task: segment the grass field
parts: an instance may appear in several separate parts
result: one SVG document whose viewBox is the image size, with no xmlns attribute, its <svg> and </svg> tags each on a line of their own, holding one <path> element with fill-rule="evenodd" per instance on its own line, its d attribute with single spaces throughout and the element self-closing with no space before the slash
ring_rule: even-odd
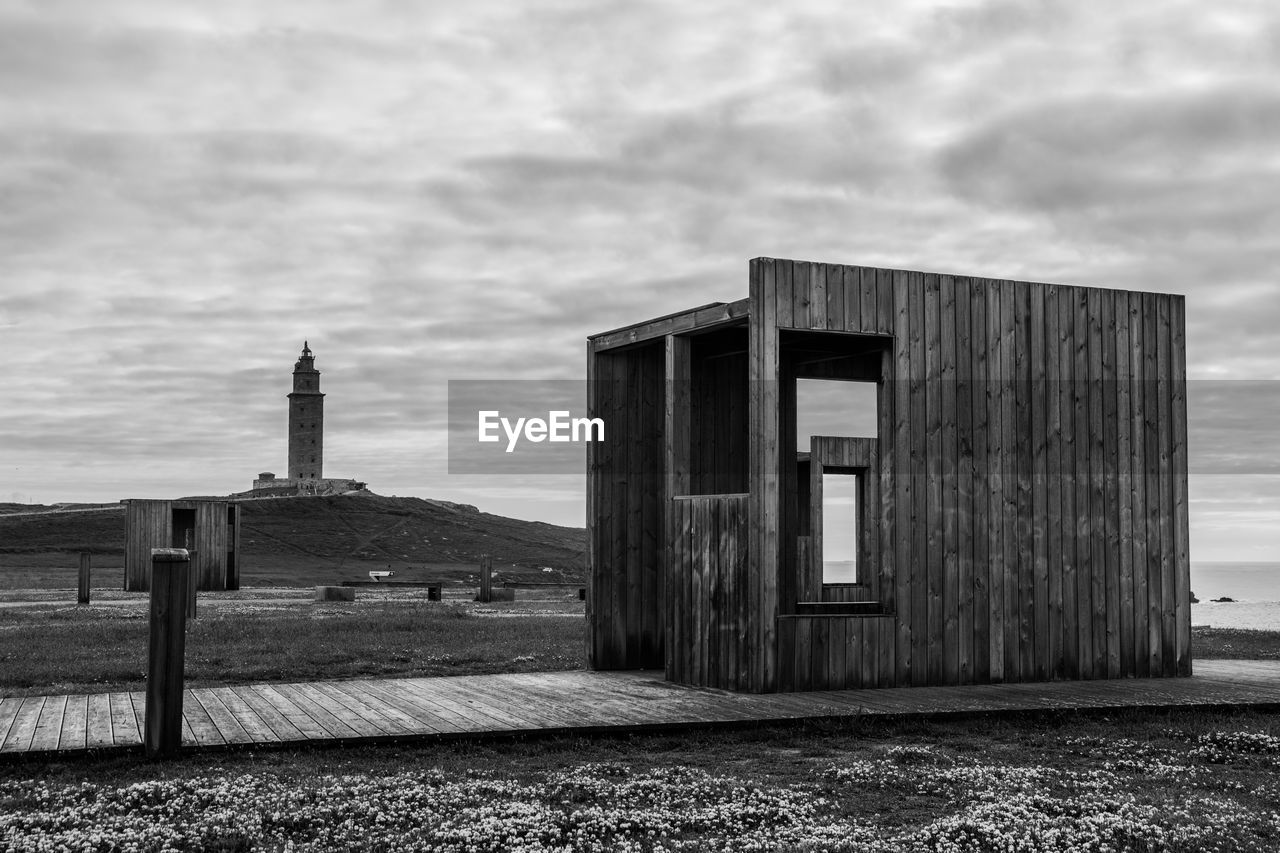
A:
<svg viewBox="0 0 1280 853">
<path fill-rule="evenodd" d="M 361 590 L 357 604 L 309 602 L 310 589 L 214 594 L 202 599 L 199 617 L 189 622 L 186 655 L 187 682 L 191 687 L 254 681 L 291 681 L 377 676 L 427 676 L 582 669 L 586 627 L 575 591 L 522 592 L 520 602 L 477 605 L 463 598 L 427 603 L 425 590 Z M 0 606 L 0 696 L 144 689 L 148 624 L 145 594 L 114 593 L 95 596 L 98 606 L 80 607 L 56 601 L 18 608 Z"/>
<path fill-rule="evenodd" d="M 898 723 L 857 719 L 848 723 L 606 738 L 368 747 L 340 750 L 199 755 L 162 765 L 123 759 L 0 767 L 0 845 L 10 849 L 179 850 L 595 850 L 1077 851 L 1273 851 L 1280 845 L 1280 717 L 1185 712 Z"/>
<path fill-rule="evenodd" d="M 201 595 L 200 614 L 189 625 L 186 662 L 188 684 L 198 686 L 259 681 L 287 681 L 377 676 L 426 676 L 579 669 L 584 665 L 585 625 L 575 589 L 520 590 L 518 602 L 474 605 L 470 587 L 446 588 L 446 602 L 427 602 L 425 589 L 360 588 L 357 604 L 313 604 L 310 589 L 269 589 Z M 92 606 L 80 607 L 68 602 L 73 591 L 0 592 L 0 696 L 143 689 L 148 626 L 146 594 L 97 590 Z M 1202 658 L 1280 659 L 1280 632 L 1198 628 L 1193 629 L 1193 654 Z M 27 607 L 5 606 L 19 600 L 38 602 Z"/>
</svg>

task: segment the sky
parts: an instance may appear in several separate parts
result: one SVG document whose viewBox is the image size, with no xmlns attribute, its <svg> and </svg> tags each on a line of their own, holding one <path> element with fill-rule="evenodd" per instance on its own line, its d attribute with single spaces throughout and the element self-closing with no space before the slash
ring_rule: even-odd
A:
<svg viewBox="0 0 1280 853">
<path fill-rule="evenodd" d="M 325 475 L 366 480 L 377 493 L 461 501 L 503 514 L 580 526 L 584 512 L 582 473 L 515 477 L 448 473 L 446 397 L 450 379 L 582 380 L 587 335 L 687 307 L 746 296 L 748 259 L 769 256 L 1185 294 L 1187 298 L 1193 560 L 1280 560 L 1280 455 L 1275 448 L 1280 360 L 1280 10 L 1271 2 L 999 2 L 799 3 L 473 0 L 463 3 L 135 0 L 0 0 L 0 502 L 104 501 L 244 491 L 259 471 L 286 472 L 286 392 L 303 340 L 310 341 L 326 394 Z"/>
</svg>

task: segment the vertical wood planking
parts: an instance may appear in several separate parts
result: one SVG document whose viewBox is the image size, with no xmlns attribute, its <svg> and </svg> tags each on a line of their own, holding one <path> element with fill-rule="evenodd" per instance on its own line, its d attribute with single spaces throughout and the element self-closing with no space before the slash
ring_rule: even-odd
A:
<svg viewBox="0 0 1280 853">
<path fill-rule="evenodd" d="M 847 661 L 849 654 L 857 654 L 857 648 L 850 649 L 850 631 L 847 619 L 836 618 L 828 620 L 828 655 L 825 667 L 823 689 L 844 689 L 850 686 L 847 677 Z"/>
<path fill-rule="evenodd" d="M 1038 681 L 1052 678 L 1054 643 L 1050 617 L 1048 528 L 1049 524 L 1048 499 L 1048 385 L 1047 320 L 1045 307 L 1046 291 L 1045 287 L 1032 287 L 1029 291 L 1030 306 L 1029 403 L 1031 410 L 1030 436 L 1032 457 L 1031 461 L 1032 493 L 1031 511 L 1033 568 L 1033 634 L 1035 658 L 1034 676 Z"/>
<path fill-rule="evenodd" d="M 1063 424 L 1061 366 L 1061 338 L 1059 308 L 1059 287 L 1050 285 L 1045 292 L 1045 330 L 1044 393 L 1046 408 L 1046 499 L 1044 509 L 1047 527 L 1046 546 L 1049 561 L 1047 638 L 1050 663 L 1049 678 L 1060 679 L 1066 677 L 1066 658 L 1064 652 L 1064 572 L 1062 493 L 1063 489 Z"/>
<path fill-rule="evenodd" d="M 1089 327 L 1087 292 L 1082 289 L 1073 289 L 1075 305 L 1075 346 L 1073 387 L 1075 442 L 1075 537 L 1077 600 L 1077 633 L 1080 677 L 1094 678 L 1092 573 L 1093 561 L 1090 539 L 1089 485 L 1091 473 L 1089 453 L 1090 447 L 1090 430 L 1088 400 L 1090 382 L 1088 353 Z"/>
<path fill-rule="evenodd" d="M 1192 675 L 1189 570 L 1189 514 L 1185 334 L 1185 299 L 1181 296 L 1171 296 L 1171 331 L 1172 341 L 1171 364 L 1171 415 L 1173 498 L 1172 515 L 1174 546 L 1176 645 L 1176 675 L 1188 676 Z"/>
<path fill-rule="evenodd" d="M 708 621 L 712 551 L 712 540 L 706 502 L 698 499 L 685 501 L 689 506 L 693 530 L 690 552 L 692 558 L 688 568 L 692 580 L 690 609 L 692 613 L 692 623 L 689 643 L 692 655 L 690 679 L 692 684 L 704 685 L 708 683 L 707 660 L 707 647 L 710 628 Z"/>
<path fill-rule="evenodd" d="M 925 392 L 925 451 L 924 455 L 926 550 L 923 562 L 926 572 L 928 642 L 926 651 L 928 683 L 944 683 L 946 676 L 944 666 L 944 600 L 943 507 L 942 398 L 942 354 L 940 313 L 941 285 L 939 276 L 927 272 L 924 276 Z"/>
<path fill-rule="evenodd" d="M 676 559 L 677 515 L 674 497 L 689 493 L 690 485 L 691 428 L 690 409 L 692 405 L 691 344 L 687 337 L 668 335 L 664 342 L 665 379 L 663 444 L 666 480 L 662 508 L 664 543 L 661 570 L 664 574 L 663 589 L 672 591 L 683 578 L 676 573 L 682 564 Z M 672 635 L 676 620 L 673 609 L 680 596 L 666 595 L 661 597 L 665 625 L 656 627 L 663 632 L 664 662 L 670 660 L 672 644 L 678 640 Z"/>
<path fill-rule="evenodd" d="M 844 277 L 849 268 L 834 264 L 824 265 L 826 306 L 824 329 L 839 331 L 844 330 L 844 308 L 846 296 Z"/>
<path fill-rule="evenodd" d="M 608 509 L 600 488 L 600 471 L 604 442 L 588 442 L 587 447 L 586 497 L 587 511 L 586 523 L 587 537 L 587 594 L 584 608 L 587 626 L 586 647 L 587 666 L 593 670 L 603 665 L 603 657 L 598 641 L 600 632 L 596 621 L 597 599 L 600 589 L 603 566 L 600 553 L 600 543 L 603 533 L 600 526 L 601 519 Z M 588 418 L 604 417 L 599 389 L 598 362 L 602 359 L 596 354 L 594 344 L 589 340 L 586 347 L 587 413 Z"/>
<path fill-rule="evenodd" d="M 666 426 L 664 409 L 665 379 L 665 349 L 659 345 L 656 349 L 646 385 L 646 446 L 648 450 L 643 465 L 644 524 L 642 601 L 644 628 L 639 665 L 645 669 L 661 666 L 663 659 L 663 609 L 666 564 L 666 520 L 667 510 L 664 491 L 665 486 L 662 465 Z M 686 423 L 684 442 L 685 477 L 687 481 L 688 435 Z M 687 390 L 690 383 L 686 372 L 684 384 Z"/>
<path fill-rule="evenodd" d="M 1002 514 L 1002 532 L 1004 648 L 1004 681 L 1017 681 L 1021 679 L 1020 660 L 1020 598 L 1019 571 L 1021 558 L 1018 534 L 1018 471 L 1020 463 L 1020 444 L 1023 437 L 1017 423 L 1017 379 L 1016 370 L 1017 306 L 1013 283 L 1002 279 L 998 284 L 1000 292 L 999 348 L 1000 354 L 1000 391 L 999 398 L 1003 454 L 997 461 L 1001 474 Z"/>
<path fill-rule="evenodd" d="M 783 304 L 779 296 L 790 297 L 790 277 L 780 282 L 775 274 L 785 268 L 789 274 L 792 264 L 766 264 L 759 300 L 759 322 L 753 314 L 752 322 L 757 328 L 756 355 L 753 359 L 755 378 L 760 386 L 756 428 L 751 431 L 758 451 L 754 460 L 756 473 L 752 480 L 759 531 L 759 556 L 752 567 L 751 634 L 750 642 L 751 690 L 762 692 L 773 688 L 776 663 L 776 625 L 778 610 L 777 594 L 779 553 L 778 527 L 780 506 L 779 479 L 780 450 L 778 445 L 779 377 L 778 339 L 779 312 Z"/>
<path fill-rule="evenodd" d="M 765 301 L 771 302 L 775 262 L 770 259 L 753 259 L 749 265 L 748 386 L 748 475 L 750 490 L 748 552 L 748 580 L 743 592 L 746 634 L 739 658 L 739 679 L 751 689 L 754 674 L 751 667 L 758 635 L 757 614 L 757 577 L 763 570 L 764 550 L 764 453 L 765 399 L 762 389 L 765 374 L 763 336 Z"/>
<path fill-rule="evenodd" d="M 860 309 L 861 321 L 856 330 L 877 332 L 892 333 L 892 309 L 891 288 L 888 277 L 882 277 L 884 282 L 879 282 L 875 270 L 864 270 L 860 278 Z M 885 292 L 885 300 L 890 314 L 882 314 L 880 304 L 881 292 Z"/>
<path fill-rule="evenodd" d="M 1088 316 L 1088 380 L 1087 384 L 1089 480 L 1089 526 L 1088 535 L 1090 552 L 1093 671 L 1094 677 L 1103 678 L 1108 676 L 1108 628 L 1106 582 L 1107 563 L 1105 529 L 1106 508 L 1105 503 L 1104 471 L 1105 461 L 1103 396 L 1101 290 L 1087 289 L 1085 303 Z"/>
<path fill-rule="evenodd" d="M 1018 680 L 1027 681 L 1036 677 L 1036 627 L 1035 622 L 1036 536 L 1033 524 L 1034 489 L 1033 484 L 1034 444 L 1041 436 L 1032 432 L 1033 404 L 1030 384 L 1031 366 L 1030 361 L 1031 324 L 1030 287 L 1018 282 L 1009 282 L 1009 288 L 1013 304 L 1013 383 L 1015 442 L 1015 526 L 1017 578 L 1017 659 Z"/>
<path fill-rule="evenodd" d="M 809 287 L 808 294 L 809 320 L 806 328 L 815 329 L 826 329 L 827 293 L 827 283 L 826 278 L 827 264 L 817 263 L 810 263 L 809 268 Z"/>
<path fill-rule="evenodd" d="M 628 405 L 626 415 L 629 425 L 626 453 L 626 466 L 623 473 L 627 496 L 626 503 L 625 570 L 624 593 L 619 610 L 623 649 L 624 667 L 635 666 L 640 657 L 640 640 L 643 628 L 642 590 L 641 585 L 643 570 L 643 504 L 644 500 L 642 471 L 645 464 L 643 406 Z M 633 352 L 628 354 L 627 393 L 625 400 L 629 405 L 644 393 L 644 361 Z"/>
<path fill-rule="evenodd" d="M 909 563 L 911 578 L 910 611 L 911 639 L 911 685 L 923 685 L 929 681 L 928 650 L 927 504 L 925 454 L 927 446 L 926 411 L 925 306 L 926 299 L 923 274 L 913 272 L 906 274 L 910 316 L 909 332 L 911 353 L 909 426 L 911 433 L 907 459 L 912 488 L 912 506 L 910 526 L 911 552 Z"/>
<path fill-rule="evenodd" d="M 988 379 L 985 400 L 988 423 L 988 451 L 985 463 L 988 480 L 988 530 L 989 544 L 988 557 L 989 573 L 988 614 L 989 677 L 992 682 L 1004 682 L 1006 657 L 1005 647 L 1006 631 L 1005 586 L 1006 558 L 1004 550 L 1004 480 L 1003 467 L 1006 450 L 1002 398 L 1005 379 L 1001 354 L 1002 315 L 1001 310 L 1001 288 L 998 282 L 988 281 L 986 303 L 986 342 Z"/>
<path fill-rule="evenodd" d="M 936 653 L 942 656 L 942 676 L 944 684 L 960 683 L 960 616 L 961 598 L 960 583 L 959 518 L 960 507 L 958 446 L 960 414 L 957 409 L 957 361 L 956 350 L 958 333 L 956 283 L 953 277 L 945 275 L 939 278 L 940 298 L 939 320 L 941 325 L 940 382 L 940 475 L 937 479 L 942 487 L 941 525 L 942 613 L 942 643 Z"/>
<path fill-rule="evenodd" d="M 1103 501 L 1104 511 L 1103 526 L 1105 579 L 1104 588 L 1106 607 L 1106 672 L 1108 679 L 1121 676 L 1122 636 L 1120 625 L 1120 578 L 1119 553 L 1121 549 L 1118 512 L 1119 494 L 1118 474 L 1120 463 L 1118 456 L 1117 341 L 1116 291 L 1103 291 L 1099 294 L 1101 303 L 1101 359 L 1102 429 Z"/>
<path fill-rule="evenodd" d="M 956 426 L 956 453 L 957 515 L 955 547 L 957 554 L 957 677 L 960 684 L 973 682 L 974 608 L 973 570 L 974 566 L 974 539 L 972 527 L 976 520 L 973 505 L 974 492 L 973 461 L 973 374 L 971 326 L 970 322 L 971 284 L 969 278 L 956 278 L 955 283 L 955 334 L 956 392 L 955 396 Z"/>
<path fill-rule="evenodd" d="M 1147 677 L 1151 674 L 1148 596 L 1148 577 L 1146 527 L 1146 472 L 1145 385 L 1146 341 L 1142 294 L 1128 293 L 1129 331 L 1131 338 L 1130 392 L 1131 408 L 1130 430 L 1132 447 L 1131 484 L 1132 564 L 1134 592 L 1133 618 L 1134 622 L 1134 668 L 1136 677 Z"/>
<path fill-rule="evenodd" d="M 991 655 L 989 627 L 992 623 L 990 609 L 990 523 L 989 416 L 988 398 L 990 391 L 987 342 L 987 307 L 989 294 L 986 279 L 971 279 L 969 358 L 971 362 L 972 382 L 973 452 L 972 456 L 974 521 L 973 534 L 973 636 L 972 640 L 974 682 L 985 683 L 991 680 Z"/>
<path fill-rule="evenodd" d="M 910 327 L 908 284 L 906 272 L 885 273 L 892 292 L 895 321 L 893 386 L 891 392 L 893 403 L 892 452 L 887 456 L 890 469 L 889 489 L 886 493 L 894 520 L 886 545 L 894 550 L 895 591 L 896 603 L 895 686 L 909 686 L 912 682 L 911 666 L 913 645 L 911 620 L 913 593 L 912 553 L 913 484 L 909 466 L 910 460 L 911 416 Z M 881 288 L 884 284 L 878 273 L 877 282 Z"/>
<path fill-rule="evenodd" d="M 241 556 L 241 528 L 242 514 L 240 505 L 233 505 L 231 511 L 231 528 L 229 532 L 232 539 L 229 549 L 229 557 L 232 561 L 228 568 L 228 589 L 235 590 L 240 590 L 240 579 L 243 568 Z"/>
<path fill-rule="evenodd" d="M 1173 443 L 1172 424 L 1173 418 L 1172 357 L 1172 319 L 1171 304 L 1174 297 L 1162 294 L 1156 296 L 1158 341 L 1157 376 L 1159 463 L 1158 477 L 1159 481 L 1158 529 L 1161 546 L 1160 574 L 1162 579 L 1161 600 L 1161 622 L 1162 676 L 1176 675 L 1178 666 L 1176 582 L 1179 575 L 1174 537 L 1174 498 L 1175 478 L 1172 464 Z"/>
<path fill-rule="evenodd" d="M 856 267 L 845 266 L 841 268 L 841 283 L 844 296 L 842 306 L 841 326 L 844 330 L 854 331 L 863 327 L 862 313 L 862 296 L 864 285 L 862 276 L 869 275 L 874 284 L 875 270 L 867 270 Z"/>
<path fill-rule="evenodd" d="M 879 523 L 874 525 L 871 538 L 871 553 L 878 571 L 878 591 L 887 613 L 898 614 L 906 599 L 900 597 L 900 569 L 893 543 L 897 534 L 897 511 L 894 496 L 894 450 L 896 439 L 896 361 L 897 339 L 896 335 L 890 348 L 882 354 L 882 373 L 877 392 L 879 404 L 878 436 L 876 446 L 875 467 L 871 475 L 877 479 L 874 498 L 879 514 Z M 876 307 L 875 329 L 879 332 L 894 332 L 896 312 L 892 279 L 889 273 L 863 269 L 859 275 L 863 295 L 873 293 Z M 881 619 L 877 636 L 879 667 L 877 686 L 886 687 L 896 684 L 898 619 Z"/>
<path fill-rule="evenodd" d="M 1157 296 L 1153 294 L 1142 294 L 1144 337 L 1144 366 L 1143 370 L 1144 406 L 1146 505 L 1144 509 L 1147 545 L 1147 609 L 1150 669 L 1151 676 L 1161 676 L 1164 671 L 1162 631 L 1163 578 L 1162 574 L 1163 546 L 1160 535 L 1160 459 L 1163 449 L 1160 444 L 1158 411 L 1161 405 L 1158 397 L 1159 343 Z"/>
<path fill-rule="evenodd" d="M 1062 604 L 1062 654 L 1066 678 L 1080 679 L 1079 599 L 1078 569 L 1075 552 L 1075 443 L 1079 433 L 1075 418 L 1075 288 L 1065 287 L 1057 290 L 1057 310 L 1059 314 L 1059 387 L 1057 391 L 1062 423 L 1062 440 L 1059 445 L 1061 478 L 1060 489 L 1061 506 Z"/>
<path fill-rule="evenodd" d="M 1120 641 L 1120 677 L 1131 677 L 1136 673 L 1135 660 L 1136 646 L 1134 614 L 1133 527 L 1133 473 L 1131 383 L 1131 323 L 1128 294 L 1116 291 L 1114 298 L 1115 339 L 1116 461 L 1117 492 L 1115 513 L 1117 542 L 1116 551 L 1117 581 L 1119 589 L 1118 622 Z"/>
</svg>

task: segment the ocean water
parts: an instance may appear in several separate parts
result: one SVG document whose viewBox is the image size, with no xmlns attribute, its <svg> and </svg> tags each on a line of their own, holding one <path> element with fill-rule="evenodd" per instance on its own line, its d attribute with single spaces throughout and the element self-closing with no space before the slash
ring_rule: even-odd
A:
<svg viewBox="0 0 1280 853">
<path fill-rule="evenodd" d="M 1280 630 L 1280 563 L 1210 562 L 1193 562 L 1191 570 L 1191 589 L 1201 602 L 1192 606 L 1192 626 L 1203 626 L 1265 630 Z M 1229 596 L 1234 602 L 1217 603 L 1210 600 Z"/>
<path fill-rule="evenodd" d="M 1201 602 L 1192 606 L 1192 625 L 1267 630 L 1280 630 L 1280 563 L 1201 562 L 1191 565 L 1191 589 Z M 853 561 L 824 561 L 824 581 L 829 582 L 852 582 L 857 578 Z M 1233 603 L 1214 603 L 1210 599 L 1228 597 L 1235 599 Z"/>
</svg>

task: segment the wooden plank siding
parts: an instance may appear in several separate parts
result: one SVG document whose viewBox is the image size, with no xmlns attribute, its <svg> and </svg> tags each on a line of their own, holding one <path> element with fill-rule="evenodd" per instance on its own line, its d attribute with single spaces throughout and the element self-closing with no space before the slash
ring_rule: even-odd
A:
<svg viewBox="0 0 1280 853">
<path fill-rule="evenodd" d="M 592 568 L 588 599 L 592 667 L 600 669 L 656 668 L 663 667 L 665 626 L 668 621 L 664 592 L 666 560 L 664 452 L 666 347 L 662 339 L 641 346 L 590 354 L 593 376 L 588 395 L 588 416 L 602 418 L 606 424 L 604 441 L 592 443 L 589 463 L 593 524 L 589 550 Z"/>
<path fill-rule="evenodd" d="M 589 450 L 589 531 L 593 563 L 589 621 L 595 669 L 652 666 L 655 644 L 670 650 L 663 661 L 669 680 L 752 692 L 1182 675 L 1191 673 L 1184 304 L 1181 296 L 761 258 L 750 263 L 750 297 L 732 311 L 701 309 L 644 326 L 652 340 L 590 352 L 595 383 L 593 416 L 606 417 L 606 442 Z M 858 589 L 826 589 L 820 584 L 819 465 L 796 455 L 796 376 L 872 380 L 879 372 L 875 458 L 863 482 Z M 796 613 L 799 600 L 879 601 L 877 616 Z M 820 339 L 879 359 L 841 376 Z M 662 466 L 651 480 L 617 475 L 646 461 Z M 664 563 L 665 583 L 638 574 L 656 557 Z"/>
<path fill-rule="evenodd" d="M 125 523 L 125 564 L 124 589 L 131 591 L 149 591 L 151 575 L 151 550 L 155 548 L 186 547 L 196 552 L 193 568 L 199 591 L 219 591 L 239 588 L 239 562 L 238 507 L 223 501 L 185 501 L 130 499 L 126 502 Z M 173 514 L 175 510 L 191 511 L 194 517 L 193 537 L 189 543 L 175 541 L 173 533 Z M 234 523 L 228 524 L 229 514 L 234 514 Z"/>
</svg>

